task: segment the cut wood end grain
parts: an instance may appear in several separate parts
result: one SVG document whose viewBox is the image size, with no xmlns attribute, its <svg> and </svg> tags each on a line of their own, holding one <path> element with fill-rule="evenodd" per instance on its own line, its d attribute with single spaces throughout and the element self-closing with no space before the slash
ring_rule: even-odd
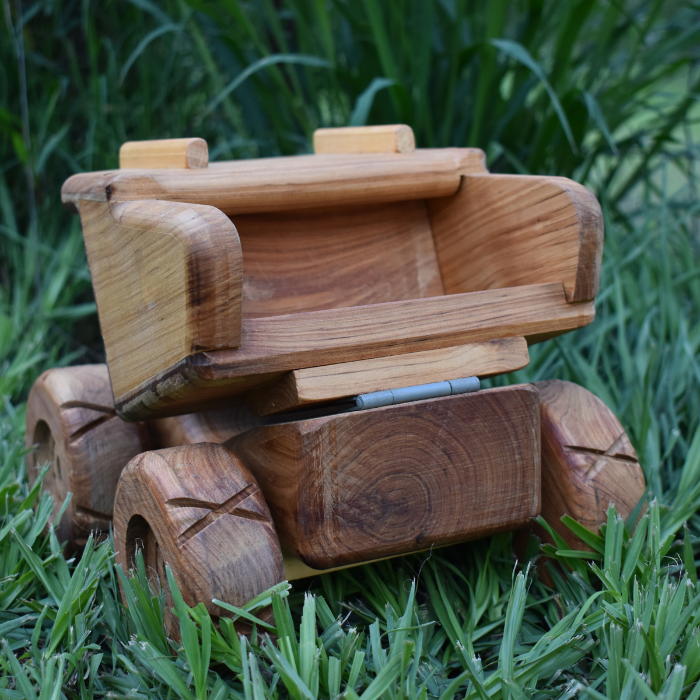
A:
<svg viewBox="0 0 700 700">
<path fill-rule="evenodd" d="M 199 169 L 207 168 L 209 163 L 208 146 L 206 140 L 199 138 L 183 138 L 179 139 L 169 139 L 125 142 L 121 147 L 119 155 L 120 169 L 149 169 L 172 168 Z"/>
<path fill-rule="evenodd" d="M 402 124 L 390 125 L 318 129 L 314 133 L 314 150 L 315 154 L 368 153 L 409 153 L 415 151 L 415 139 L 411 127 Z"/>
</svg>

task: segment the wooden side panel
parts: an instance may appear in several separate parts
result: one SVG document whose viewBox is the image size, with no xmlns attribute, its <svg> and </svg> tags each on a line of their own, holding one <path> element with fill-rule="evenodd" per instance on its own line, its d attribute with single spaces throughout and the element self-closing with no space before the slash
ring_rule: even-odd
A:
<svg viewBox="0 0 700 700">
<path fill-rule="evenodd" d="M 240 237 L 244 257 L 243 302 L 243 318 L 252 318 L 436 296 L 444 294 L 425 202 L 419 200 L 358 208 L 241 216 L 232 217 Z"/>
<path fill-rule="evenodd" d="M 278 378 L 275 374 L 298 369 L 398 355 L 511 337 L 542 338 L 589 324 L 595 316 L 594 302 L 567 303 L 561 284 L 548 284 L 371 305 L 244 320 L 243 344 L 236 350 L 222 350 L 200 353 L 173 367 L 166 367 L 147 382 L 116 398 L 117 411 L 128 421 L 207 409 L 211 400 L 220 401 L 246 392 Z"/>
<path fill-rule="evenodd" d="M 415 139 L 412 129 L 405 124 L 316 129 L 313 136 L 314 152 L 318 154 L 343 153 L 409 153 L 415 150 Z"/>
<path fill-rule="evenodd" d="M 295 370 L 286 374 L 280 379 L 252 392 L 247 399 L 255 415 L 268 415 L 304 407 L 323 402 L 364 393 L 469 376 L 484 377 L 517 370 L 527 365 L 530 359 L 525 338 L 509 338 L 388 357 Z"/>
<path fill-rule="evenodd" d="M 244 460 L 263 490 L 283 546 L 291 550 L 309 566 L 320 569 L 414 551 L 465 540 L 520 525 L 539 512 L 540 492 L 539 412 L 537 391 L 530 384 L 463 395 L 259 428 L 229 441 L 227 445 Z"/>
<path fill-rule="evenodd" d="M 568 301 L 593 300 L 598 292 L 603 243 L 603 222 L 600 207 L 595 197 L 585 187 L 565 178 L 505 175 L 466 175 L 457 195 L 430 201 L 429 209 L 445 290 L 449 294 L 556 281 L 563 284 Z"/>
<path fill-rule="evenodd" d="M 213 208 L 156 201 L 145 201 L 116 204 L 83 201 L 81 205 L 81 219 L 114 395 L 118 396 L 150 378 L 164 368 L 177 363 L 194 352 L 239 346 L 241 337 L 241 289 L 242 267 L 240 245 L 235 228 L 225 216 Z"/>
<path fill-rule="evenodd" d="M 338 207 L 451 196 L 459 189 L 462 173 L 486 173 L 484 152 L 478 149 L 419 149 L 411 153 L 337 154 L 266 158 L 209 164 L 208 168 L 190 170 L 176 169 L 129 171 L 107 171 L 72 175 L 62 186 L 62 202 L 73 212 L 81 200 L 118 202 L 148 199 L 211 205 L 229 215 L 328 207 Z"/>
<path fill-rule="evenodd" d="M 600 399 L 582 387 L 572 383 L 559 380 L 551 380 L 536 383 L 541 400 L 543 518 L 575 549 L 587 548 L 559 519 L 566 513 L 595 533 L 607 518 L 606 513 L 610 503 L 614 503 L 618 513 L 626 519 L 645 492 L 645 480 L 634 449 L 616 416 Z"/>
</svg>

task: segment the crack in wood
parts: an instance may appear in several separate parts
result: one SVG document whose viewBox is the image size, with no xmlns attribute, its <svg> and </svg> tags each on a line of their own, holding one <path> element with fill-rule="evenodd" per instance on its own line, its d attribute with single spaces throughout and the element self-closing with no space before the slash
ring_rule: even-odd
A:
<svg viewBox="0 0 700 700">
<path fill-rule="evenodd" d="M 181 548 L 185 543 L 215 522 L 224 515 L 231 515 L 254 521 L 269 522 L 268 517 L 255 511 L 240 507 L 240 504 L 244 502 L 259 491 L 258 485 L 246 484 L 243 488 L 228 499 L 221 503 L 185 497 L 171 499 L 166 502 L 166 506 L 178 508 L 202 508 L 210 510 L 207 514 L 194 523 L 178 536 L 178 544 Z"/>
</svg>

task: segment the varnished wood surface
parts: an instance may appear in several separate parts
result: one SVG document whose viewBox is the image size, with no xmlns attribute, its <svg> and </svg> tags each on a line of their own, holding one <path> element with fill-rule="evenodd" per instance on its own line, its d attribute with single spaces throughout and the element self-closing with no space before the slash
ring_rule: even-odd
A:
<svg viewBox="0 0 700 700">
<path fill-rule="evenodd" d="M 213 615 L 220 616 L 224 611 L 211 602 L 215 598 L 239 607 L 271 586 L 284 580 L 282 556 L 274 525 L 264 498 L 252 474 L 231 452 L 218 445 L 199 444 L 144 453 L 129 462 L 119 483 L 114 510 L 114 532 L 116 560 L 125 570 L 131 568 L 137 547 L 143 549 L 145 562 L 151 572 L 157 573 L 166 589 L 165 564 L 169 564 L 185 600 L 191 607 L 202 602 Z"/>
<path fill-rule="evenodd" d="M 645 480 L 634 449 L 616 416 L 600 399 L 582 387 L 572 383 L 559 380 L 536 382 L 540 397 L 542 444 L 542 516 L 575 549 L 587 548 L 559 519 L 566 513 L 594 532 L 607 520 L 606 512 L 610 503 L 614 503 L 618 514 L 625 518 L 631 513 L 645 491 Z"/>
<path fill-rule="evenodd" d="M 48 370 L 37 379 L 28 398 L 26 421 L 26 448 L 36 447 L 26 457 L 29 478 L 33 483 L 44 464 L 49 463 L 50 468 L 43 482 L 43 488 L 54 496 L 54 518 L 69 492 L 74 495 L 56 531 L 59 541 L 67 541 L 69 552 L 83 547 L 91 531 L 108 532 L 111 522 L 114 495 L 121 470 L 130 459 L 149 447 L 148 431 L 142 423 L 124 423 L 115 413 L 106 365 L 86 365 Z"/>
<path fill-rule="evenodd" d="M 112 204 L 86 201 L 81 204 L 81 220 L 114 394 L 119 396 L 171 365 L 198 351 L 237 346 L 241 336 L 241 295 L 242 261 L 236 229 L 222 213 L 210 207 L 155 201 L 140 201 L 121 204 Z"/>
<path fill-rule="evenodd" d="M 476 537 L 520 525 L 539 512 L 540 497 L 539 417 L 537 391 L 529 384 L 382 408 L 257 428 L 226 443 L 251 469 L 264 493 L 283 545 L 310 567 L 320 569 L 424 549 Z"/>
<path fill-rule="evenodd" d="M 115 415 L 107 366 L 100 364 L 51 369 L 41 375 L 34 384 L 27 405 L 26 448 L 34 448 L 26 457 L 30 481 L 34 482 L 41 467 L 47 462 L 51 465 L 42 487 L 54 497 L 54 516 L 58 512 L 67 494 L 73 493 L 72 500 L 57 529 L 58 541 L 66 541 L 70 552 L 82 549 L 91 531 L 107 534 L 111 526 L 114 500 L 120 473 L 131 459 L 145 450 L 204 442 L 221 443 L 260 424 L 244 406 L 161 419 L 146 423 L 126 423 Z"/>
<path fill-rule="evenodd" d="M 443 295 L 443 288 L 425 201 L 412 201 L 360 207 L 238 216 L 232 218 L 239 235 L 244 258 L 243 297 L 243 317 L 252 318 L 373 304 Z"/>
<path fill-rule="evenodd" d="M 486 172 L 484 152 L 478 149 L 423 149 L 408 153 L 315 155 L 256 159 L 209 164 L 208 168 L 194 170 L 174 169 L 131 171 L 105 171 L 72 175 L 64 184 L 61 193 L 64 205 L 75 212 L 79 201 L 121 202 L 142 199 L 153 199 L 211 205 L 229 215 L 311 208 L 359 205 L 450 196 L 459 189 L 462 174 Z"/>
<path fill-rule="evenodd" d="M 401 355 L 295 370 L 285 374 L 279 379 L 251 392 L 246 399 L 255 415 L 268 415 L 297 409 L 328 401 L 370 392 L 469 376 L 485 377 L 517 370 L 529 364 L 529 355 L 525 338 L 508 338 Z"/>
<path fill-rule="evenodd" d="M 406 124 L 332 128 L 318 129 L 314 131 L 313 138 L 314 152 L 318 154 L 357 153 L 409 153 L 415 150 L 415 141 L 413 130 Z"/>
<path fill-rule="evenodd" d="M 593 320 L 596 311 L 592 302 L 568 304 L 560 284 L 551 283 L 365 306 L 244 320 L 243 340 L 239 349 L 201 353 L 165 370 L 152 380 L 116 397 L 117 410 L 126 420 L 137 420 L 205 409 L 213 397 L 219 399 L 252 389 L 276 378 L 274 374 L 298 369 L 428 350 L 512 337 L 552 334 L 584 326 Z"/>
<path fill-rule="evenodd" d="M 127 142 L 121 145 L 119 155 L 120 169 L 179 168 L 199 169 L 208 167 L 208 146 L 205 140 L 200 138 L 183 138 L 179 139 L 169 139 Z"/>
<path fill-rule="evenodd" d="M 581 185 L 565 178 L 511 175 L 467 175 L 457 195 L 428 202 L 432 226 L 445 289 L 447 294 L 548 282 L 563 283 L 568 301 L 592 300 L 598 292 L 603 243 L 603 221 L 600 207 L 594 195 Z"/>
</svg>

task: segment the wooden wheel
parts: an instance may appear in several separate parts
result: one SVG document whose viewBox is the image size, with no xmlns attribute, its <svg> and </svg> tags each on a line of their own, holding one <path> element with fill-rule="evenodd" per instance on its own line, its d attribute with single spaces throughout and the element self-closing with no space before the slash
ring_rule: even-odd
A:
<svg viewBox="0 0 700 700">
<path fill-rule="evenodd" d="M 224 447 L 212 444 L 197 444 L 144 453 L 131 461 L 124 470 L 119 482 L 114 509 L 114 529 L 116 560 L 125 571 L 133 567 L 137 549 L 142 549 L 147 568 L 158 575 L 168 595 L 165 563 L 169 564 L 185 601 L 191 606 L 202 602 L 213 615 L 219 616 L 222 610 L 211 602 L 214 597 L 239 607 L 271 586 L 284 580 L 282 553 L 268 507 L 255 479 L 242 462 Z M 171 612 L 172 604 L 169 598 L 167 609 L 167 628 L 172 635 L 177 629 Z"/>
<path fill-rule="evenodd" d="M 121 470 L 131 458 L 148 448 L 148 435 L 143 423 L 126 423 L 115 415 L 107 365 L 84 365 L 48 370 L 39 377 L 30 392 L 26 417 L 26 445 L 35 449 L 27 454 L 27 467 L 30 480 L 34 482 L 42 466 L 49 462 L 50 467 L 42 486 L 54 496 L 54 516 L 57 514 L 67 494 L 71 492 L 73 497 L 57 528 L 58 541 L 68 541 L 69 552 L 82 548 L 91 531 L 107 532 L 111 524 L 114 495 Z"/>
<path fill-rule="evenodd" d="M 616 416 L 602 401 L 590 392 L 574 383 L 558 380 L 536 382 L 540 396 L 542 468 L 542 516 L 574 549 L 588 549 L 559 519 L 566 513 L 596 533 L 601 523 L 606 521 L 606 511 L 613 502 L 619 515 L 626 519 L 645 493 L 645 480 L 634 449 Z"/>
</svg>

